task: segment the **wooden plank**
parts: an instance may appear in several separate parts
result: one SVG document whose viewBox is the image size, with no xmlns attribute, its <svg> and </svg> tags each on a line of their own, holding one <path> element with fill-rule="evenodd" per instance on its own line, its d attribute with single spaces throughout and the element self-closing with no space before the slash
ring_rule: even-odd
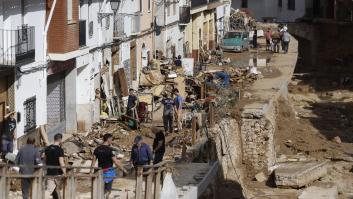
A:
<svg viewBox="0 0 353 199">
<path fill-rule="evenodd" d="M 152 188 L 153 182 L 152 183 L 154 174 L 153 172 L 149 174 L 148 174 L 147 178 L 146 189 L 146 193 L 145 198 L 148 199 L 153 199 L 153 186 Z M 153 170 L 153 168 L 149 169 L 152 170 Z"/>
<path fill-rule="evenodd" d="M 76 199 L 76 180 L 74 176 L 71 176 L 70 173 L 68 177 L 63 180 L 65 180 L 64 187 L 64 195 L 65 199 Z"/>
<path fill-rule="evenodd" d="M 195 116 L 193 116 L 192 121 L 192 144 L 194 145 L 196 143 L 197 139 L 197 134 L 196 130 L 197 124 L 197 117 Z"/>
<path fill-rule="evenodd" d="M 154 199 L 160 199 L 161 187 L 161 170 L 160 172 L 158 168 L 158 171 L 156 175 L 155 184 Z"/>
<path fill-rule="evenodd" d="M 214 107 L 213 103 L 210 103 L 209 106 L 209 119 L 210 127 L 213 128 L 215 124 L 214 113 Z"/>
<path fill-rule="evenodd" d="M 104 187 L 103 178 L 103 174 L 101 170 L 100 170 L 96 172 L 97 176 L 98 177 L 93 178 L 91 192 L 91 198 L 104 199 Z"/>
<path fill-rule="evenodd" d="M 121 69 L 118 69 L 117 73 L 119 81 L 120 88 L 121 94 L 124 97 L 129 95 L 128 86 L 127 80 L 126 79 L 125 72 L 124 68 L 119 68 Z"/>
<path fill-rule="evenodd" d="M 8 199 L 8 186 L 6 174 L 7 172 L 7 166 L 2 166 L 0 169 L 1 176 L 0 177 L 0 198 L 3 199 Z"/>
<path fill-rule="evenodd" d="M 47 135 L 44 125 L 41 125 L 40 127 L 40 131 L 41 139 L 42 139 L 45 146 L 48 146 L 49 144 L 48 136 Z"/>
<path fill-rule="evenodd" d="M 143 174 L 143 169 L 142 167 L 138 167 L 137 170 L 136 185 L 135 192 L 136 190 L 136 199 L 143 199 L 143 177 L 142 172 Z"/>
</svg>

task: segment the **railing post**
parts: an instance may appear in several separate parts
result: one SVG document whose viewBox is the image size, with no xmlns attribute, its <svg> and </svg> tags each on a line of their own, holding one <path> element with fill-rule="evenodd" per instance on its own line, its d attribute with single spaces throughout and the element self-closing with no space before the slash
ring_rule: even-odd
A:
<svg viewBox="0 0 353 199">
<path fill-rule="evenodd" d="M 8 167 L 6 165 L 2 165 L 4 166 L 1 166 L 0 171 L 1 176 L 0 177 L 0 198 L 3 199 L 8 199 L 8 189 L 7 184 L 8 186 L 7 179 L 7 175 L 6 177 Z"/>
<path fill-rule="evenodd" d="M 41 199 L 45 199 L 45 180 L 43 178 L 43 169 L 41 166 L 39 169 L 34 172 L 35 177 L 34 178 L 32 182 L 31 191 L 32 198 Z"/>
<path fill-rule="evenodd" d="M 138 167 L 137 169 L 136 186 L 136 199 L 143 199 L 143 169 L 142 167 Z"/>
<path fill-rule="evenodd" d="M 156 174 L 155 183 L 155 190 L 154 199 L 160 199 L 161 187 L 161 172 L 159 167 Z"/>
<path fill-rule="evenodd" d="M 104 199 L 104 190 L 103 175 L 102 170 L 98 170 L 95 174 L 97 175 L 93 178 L 92 187 L 92 191 L 91 189 L 92 197 L 90 198 L 94 199 L 96 198 L 99 199 Z"/>
<path fill-rule="evenodd" d="M 197 118 L 198 117 L 194 116 L 192 118 L 192 144 L 194 145 L 196 143 L 197 137 L 197 131 L 196 133 L 197 129 L 196 131 L 197 123 Z"/>
<path fill-rule="evenodd" d="M 154 175 L 154 168 L 150 168 L 149 171 L 150 172 L 147 177 L 146 188 L 146 197 L 144 198 L 149 199 L 153 199 L 153 190 L 152 183 Z"/>
<path fill-rule="evenodd" d="M 64 178 L 64 198 L 67 199 L 76 199 L 76 178 L 75 178 L 73 170 L 67 172 L 67 176 L 68 177 Z"/>
</svg>

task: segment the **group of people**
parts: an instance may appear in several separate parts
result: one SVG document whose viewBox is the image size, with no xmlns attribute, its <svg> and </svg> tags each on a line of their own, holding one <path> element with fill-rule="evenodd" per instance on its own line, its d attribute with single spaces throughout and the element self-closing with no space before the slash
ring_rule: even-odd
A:
<svg viewBox="0 0 353 199">
<path fill-rule="evenodd" d="M 266 45 L 266 50 L 268 51 L 272 51 L 276 53 L 279 53 L 280 49 L 280 45 L 281 45 L 282 51 L 287 54 L 291 37 L 288 31 L 288 30 L 287 26 L 283 25 L 285 26 L 280 25 L 277 30 L 273 31 L 269 27 L 268 29 L 265 33 Z"/>
<path fill-rule="evenodd" d="M 46 182 L 45 198 L 62 199 L 62 194 L 63 180 L 66 174 L 66 165 L 64 151 L 61 146 L 63 139 L 62 134 L 56 134 L 54 137 L 54 143 L 51 145 L 46 147 L 42 154 L 35 145 L 35 140 L 32 136 L 27 139 L 27 144 L 20 149 L 16 157 L 15 163 L 20 166 L 20 174 L 29 175 L 33 174 L 35 170 L 35 166 L 40 166 L 44 164 L 47 166 L 46 175 L 49 177 Z M 108 133 L 103 136 L 103 143 L 94 150 L 91 166 L 92 166 L 91 173 L 98 162 L 98 167 L 103 170 L 103 174 L 105 198 L 109 198 L 111 192 L 114 179 L 117 177 L 117 172 L 116 168 L 120 169 L 124 174 L 128 173 L 115 154 L 113 149 L 111 146 L 113 142 L 113 134 Z M 145 143 L 143 137 L 139 135 L 135 137 L 131 152 L 131 159 L 130 159 L 132 166 L 136 168 L 142 166 L 161 163 L 163 159 L 165 151 L 165 136 L 163 130 L 156 128 L 152 128 L 152 132 L 155 136 L 153 143 L 152 150 L 149 145 Z M 23 199 L 29 199 L 32 180 L 31 178 L 23 178 L 21 182 L 22 193 Z"/>
</svg>

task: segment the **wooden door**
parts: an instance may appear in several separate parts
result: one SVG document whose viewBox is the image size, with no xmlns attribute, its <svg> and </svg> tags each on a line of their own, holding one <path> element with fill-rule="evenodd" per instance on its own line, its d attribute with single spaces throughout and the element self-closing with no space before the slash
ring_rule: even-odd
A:
<svg viewBox="0 0 353 199">
<path fill-rule="evenodd" d="M 136 80 L 137 78 L 137 74 L 136 57 L 136 42 L 131 42 L 130 51 L 130 75 L 131 81 Z"/>
</svg>

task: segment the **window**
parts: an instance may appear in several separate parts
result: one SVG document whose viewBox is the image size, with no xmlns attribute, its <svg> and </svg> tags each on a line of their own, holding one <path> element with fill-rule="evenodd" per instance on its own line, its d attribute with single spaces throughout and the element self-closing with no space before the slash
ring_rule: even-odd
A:
<svg viewBox="0 0 353 199">
<path fill-rule="evenodd" d="M 248 0 L 242 0 L 241 3 L 241 7 L 244 8 L 248 8 Z"/>
<path fill-rule="evenodd" d="M 140 8 L 139 7 L 141 13 L 143 11 L 142 8 L 143 4 L 142 6 L 143 3 L 141 2 L 144 0 L 140 0 L 139 4 Z"/>
<path fill-rule="evenodd" d="M 89 37 L 91 38 L 93 35 L 93 22 L 92 20 L 89 24 Z"/>
<path fill-rule="evenodd" d="M 148 11 L 152 10 L 151 9 L 151 0 L 148 0 Z"/>
<path fill-rule="evenodd" d="M 36 128 L 36 98 L 35 96 L 28 99 L 24 102 L 24 113 L 25 115 L 24 128 L 26 132 Z"/>
<path fill-rule="evenodd" d="M 278 7 L 281 8 L 282 8 L 282 0 L 278 0 Z"/>
<path fill-rule="evenodd" d="M 73 6 L 72 2 L 73 4 L 72 0 L 67 0 L 67 21 L 69 21 L 69 22 L 73 20 Z"/>
<path fill-rule="evenodd" d="M 288 0 L 288 10 L 295 10 L 295 0 Z"/>
</svg>

